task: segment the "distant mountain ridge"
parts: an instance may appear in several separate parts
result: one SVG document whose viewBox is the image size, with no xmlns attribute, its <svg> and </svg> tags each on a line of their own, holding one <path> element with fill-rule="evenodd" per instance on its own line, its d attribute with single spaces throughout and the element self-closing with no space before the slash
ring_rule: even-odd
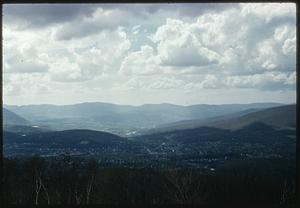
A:
<svg viewBox="0 0 300 208">
<path fill-rule="evenodd" d="M 257 122 L 261 122 L 274 127 L 278 127 L 282 128 L 289 127 L 296 127 L 296 105 L 284 105 L 286 106 L 281 106 L 267 109 L 252 113 L 244 115 L 240 117 L 229 119 L 222 121 L 213 122 L 208 125 L 211 126 L 218 128 L 234 129 L 238 129 L 246 126 L 252 123 Z"/>
<path fill-rule="evenodd" d="M 254 112 L 260 111 L 262 109 L 250 109 L 246 110 L 230 114 L 228 114 L 220 116 L 212 117 L 204 119 L 200 119 L 186 120 L 179 121 L 172 123 L 162 124 L 155 128 L 150 130 L 158 132 L 161 131 L 171 130 L 184 129 L 190 129 L 195 128 L 206 125 L 208 123 L 209 123 L 217 121 L 224 120 L 237 117 L 248 114 Z"/>
<path fill-rule="evenodd" d="M 186 120 L 162 125 L 159 127 L 148 131 L 147 134 L 163 132 L 177 130 L 190 129 L 197 128 L 205 126 L 208 127 L 212 127 L 220 129 L 228 129 L 235 130 L 240 129 L 253 123 L 263 123 L 270 126 L 282 128 L 291 127 L 293 128 L 296 127 L 296 105 L 285 105 L 276 107 L 264 109 L 251 109 L 231 114 L 224 116 L 215 117 L 206 119 L 196 120 Z"/>
<path fill-rule="evenodd" d="M 66 105 L 61 106 L 53 105 L 38 105 L 16 106 L 5 105 L 6 108 L 35 123 L 47 125 L 60 130 L 64 129 L 85 128 L 90 128 L 96 130 L 103 130 L 108 127 L 119 128 L 152 128 L 159 125 L 183 120 L 200 119 L 206 119 L 212 117 L 225 115 L 256 108 L 268 108 L 283 105 L 278 103 L 263 103 L 241 104 L 209 105 L 203 104 L 187 106 L 183 106 L 165 103 L 161 104 L 147 104 L 139 106 L 119 105 L 107 103 L 80 103 L 82 104 Z"/>
<path fill-rule="evenodd" d="M 2 109 L 3 113 L 3 124 L 4 126 L 19 125 L 29 125 L 30 123 L 30 122 L 22 117 L 11 111 L 4 108 Z"/>
<path fill-rule="evenodd" d="M 214 127 L 203 126 L 198 128 L 174 130 L 170 131 L 138 136 L 133 138 L 135 140 L 147 144 L 151 146 L 155 149 L 162 145 L 170 144 L 174 146 L 188 145 L 196 148 L 207 142 L 215 142 L 219 141 L 224 144 L 217 144 L 224 148 L 235 148 L 231 145 L 237 142 L 239 143 L 248 142 L 254 143 L 258 142 L 262 144 L 269 145 L 273 144 L 273 142 L 277 142 L 281 141 L 282 143 L 294 141 L 295 138 L 288 138 L 296 135 L 295 129 L 276 129 L 269 125 L 261 122 L 255 122 L 246 125 L 239 129 L 234 130 L 226 129 L 222 129 Z M 225 144 L 232 144 L 227 146 Z M 213 149 L 216 147 L 212 147 Z"/>
<path fill-rule="evenodd" d="M 131 158 L 131 156 L 146 157 L 150 156 L 154 159 L 164 155 L 180 157 L 184 160 L 187 155 L 209 155 L 214 154 L 221 155 L 238 155 L 239 157 L 246 152 L 250 154 L 250 157 L 263 155 L 274 157 L 290 157 L 294 154 L 296 137 L 296 105 L 286 105 L 264 109 L 250 109 L 234 113 L 206 119 L 207 123 L 202 119 L 194 123 L 201 126 L 192 126 L 193 120 L 177 122 L 175 124 L 185 128 L 177 129 L 170 129 L 160 132 L 151 132 L 148 134 L 136 134 L 127 136 L 123 136 L 103 131 L 96 131 L 88 129 L 76 129 L 57 131 L 37 128 L 34 126 L 14 126 L 14 128 L 4 128 L 3 141 L 5 148 L 4 155 L 25 155 L 40 154 L 46 157 L 51 156 L 59 155 L 65 152 L 69 152 L 73 155 L 105 157 L 110 155 L 113 157 L 123 157 Z M 151 110 L 146 107 L 149 111 L 155 111 L 156 106 L 151 106 Z M 85 118 L 78 118 L 78 122 L 82 121 L 85 122 Z M 198 164 L 199 161 L 193 161 Z"/>
</svg>

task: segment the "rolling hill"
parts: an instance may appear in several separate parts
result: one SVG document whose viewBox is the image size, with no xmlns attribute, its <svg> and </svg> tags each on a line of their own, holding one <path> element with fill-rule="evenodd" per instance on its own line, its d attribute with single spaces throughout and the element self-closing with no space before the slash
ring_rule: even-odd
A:
<svg viewBox="0 0 300 208">
<path fill-rule="evenodd" d="M 3 111 L 3 124 L 4 126 L 15 125 L 29 125 L 30 123 L 30 122 L 22 117 L 11 111 L 4 108 L 2 109 Z"/>
<path fill-rule="evenodd" d="M 23 143 L 29 142 L 36 145 L 45 145 L 51 147 L 52 145 L 57 146 L 72 147 L 77 146 L 81 146 L 90 147 L 94 145 L 111 145 L 122 144 L 127 140 L 116 135 L 104 132 L 78 129 L 73 130 L 58 131 L 46 132 L 37 132 L 26 134 L 21 134 L 10 132 L 4 131 L 4 143 L 8 143 L 7 144 L 16 142 L 20 144 Z"/>
<path fill-rule="evenodd" d="M 161 125 L 156 128 L 144 131 L 143 133 L 148 134 L 177 130 L 191 129 L 200 127 L 202 126 L 213 127 L 221 129 L 229 129 L 234 130 L 239 129 L 256 122 L 260 122 L 274 127 L 284 128 L 289 127 L 296 128 L 296 105 L 286 105 L 282 106 L 265 109 L 250 109 L 243 111 L 223 116 L 214 117 L 205 119 L 187 120 L 180 121 L 172 123 Z"/>
<path fill-rule="evenodd" d="M 204 141 L 212 142 L 217 141 L 232 141 L 232 137 L 237 142 L 243 142 L 247 141 L 250 142 L 257 141 L 261 141 L 265 143 L 269 143 L 273 140 L 279 138 L 284 140 L 286 136 L 295 134 L 295 129 L 284 130 L 286 129 L 275 129 L 271 126 L 267 124 L 259 122 L 254 122 L 247 125 L 242 128 L 234 130 L 226 129 L 222 129 L 214 127 L 210 127 L 204 126 L 192 129 L 176 130 L 165 132 L 158 133 L 147 135 L 138 136 L 134 138 L 137 142 L 139 140 L 159 144 L 163 142 L 167 143 L 174 142 L 191 145 L 203 142 Z"/>
<path fill-rule="evenodd" d="M 263 110 L 256 112 L 250 113 L 239 117 L 223 120 L 221 120 L 205 124 L 208 126 L 225 129 L 239 129 L 248 125 L 255 122 L 259 122 L 275 127 L 283 128 L 290 127 L 295 128 L 296 126 L 296 105 L 284 105 L 286 106 L 281 106 Z"/>
<path fill-rule="evenodd" d="M 115 133 L 112 128 L 124 129 L 137 128 L 152 128 L 159 125 L 167 123 L 176 122 L 181 120 L 204 119 L 217 116 L 221 116 L 255 108 L 259 109 L 272 107 L 282 105 L 277 103 L 264 103 L 242 104 L 210 105 L 204 105 L 180 106 L 166 103 L 160 104 L 147 104 L 140 106 L 117 105 L 106 103 L 81 103 L 81 104 L 57 106 L 55 105 L 40 105 L 12 106 L 6 105 L 5 107 L 38 125 L 51 127 L 55 130 L 62 130 L 78 128 L 85 128 L 103 131 L 109 131 Z"/>
<path fill-rule="evenodd" d="M 28 156 L 35 154 L 45 156 L 58 156 L 62 154 L 69 153 L 72 155 L 84 155 L 93 156 L 97 155 L 101 157 L 108 155 L 117 155 L 119 158 L 121 153 L 127 154 L 128 153 L 132 153 L 135 148 L 139 149 L 135 143 L 131 141 L 113 134 L 104 132 L 80 129 L 73 129 L 73 130 L 41 132 L 18 133 L 3 131 L 3 141 L 4 149 L 3 154 L 7 156 Z"/>
</svg>

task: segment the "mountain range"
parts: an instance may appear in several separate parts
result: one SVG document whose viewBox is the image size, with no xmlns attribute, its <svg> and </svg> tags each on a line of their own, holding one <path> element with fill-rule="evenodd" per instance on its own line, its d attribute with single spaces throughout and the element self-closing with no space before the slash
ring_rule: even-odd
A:
<svg viewBox="0 0 300 208">
<path fill-rule="evenodd" d="M 31 123 L 22 117 L 11 111 L 4 108 L 2 109 L 3 113 L 3 124 L 8 126 L 9 125 L 28 125 Z"/>
<path fill-rule="evenodd" d="M 198 128 L 203 126 L 219 128 L 220 129 L 229 129 L 234 130 L 239 129 L 256 122 L 260 122 L 274 127 L 281 128 L 296 128 L 296 105 L 285 105 L 276 107 L 264 109 L 251 109 L 227 115 L 223 116 L 219 116 L 206 119 L 189 120 L 185 120 L 172 123 L 165 124 L 149 130 L 143 132 L 150 134 L 154 133 L 170 131 L 174 130 Z"/>
<path fill-rule="evenodd" d="M 176 156 L 176 161 L 184 165 L 193 164 L 197 165 L 201 164 L 202 159 L 202 155 L 215 155 L 212 157 L 230 156 L 234 158 L 244 154 L 253 157 L 293 157 L 295 150 L 296 132 L 295 134 L 296 120 L 296 105 L 283 105 L 275 107 L 258 109 L 251 108 L 237 112 L 220 116 L 212 117 L 207 119 L 183 120 L 173 123 L 165 124 L 157 128 L 143 129 L 138 133 L 127 136 L 120 136 L 110 132 L 97 131 L 89 129 L 73 129 L 55 130 L 33 125 L 33 121 L 28 121 L 15 113 L 8 110 L 4 109 L 4 137 L 3 141 L 4 147 L 4 155 L 27 155 L 38 154 L 46 156 L 53 156 L 69 152 L 74 155 L 82 155 L 111 158 L 112 157 L 132 160 L 132 158 L 144 158 L 143 161 L 162 161 L 169 160 L 165 157 L 171 157 Z M 200 162 L 193 163 L 195 157 L 199 158 Z"/>
<path fill-rule="evenodd" d="M 210 118 L 221 116 L 227 116 L 244 111 L 247 112 L 252 112 L 271 107 L 281 106 L 283 104 L 275 103 L 264 103 L 242 104 L 209 105 L 203 104 L 187 106 L 182 106 L 164 103 L 162 104 L 147 104 L 140 106 L 118 105 L 107 103 L 80 103 L 82 104 L 66 105 L 61 106 L 53 105 L 28 105 L 24 106 L 4 105 L 4 108 L 8 109 L 26 120 L 30 121 L 32 125 L 38 126 L 54 130 L 79 129 L 89 129 L 93 130 L 106 131 L 124 136 L 128 135 L 132 132 L 143 129 L 155 128 L 165 124 L 186 120 L 206 120 Z"/>
<path fill-rule="evenodd" d="M 88 117 L 79 117 L 90 115 L 91 111 L 88 107 L 94 106 L 94 116 L 101 125 L 105 122 L 107 118 L 99 115 L 110 114 L 102 109 L 103 104 L 83 104 L 85 105 L 62 107 L 50 107 L 49 112 L 42 114 L 42 109 L 48 109 L 44 106 L 30 106 L 24 107 L 8 106 L 9 110 L 3 108 L 4 146 L 4 154 L 8 155 L 29 154 L 36 153 L 44 155 L 59 154 L 67 151 L 79 154 L 96 155 L 101 156 L 113 154 L 117 157 L 129 158 L 143 155 L 155 155 L 177 155 L 182 155 L 212 154 L 238 154 L 246 152 L 253 154 L 276 155 L 293 155 L 296 136 L 295 132 L 296 122 L 296 105 L 262 104 L 215 106 L 202 105 L 194 106 L 174 106 L 169 104 L 155 105 L 146 105 L 138 107 L 128 106 L 115 106 L 114 119 L 127 115 L 124 121 L 129 120 L 131 125 L 139 120 L 151 120 L 150 123 L 156 123 L 158 127 L 140 128 L 136 127 L 135 131 L 128 135 L 120 133 L 119 126 L 113 126 L 105 132 L 84 127 L 89 125 Z M 66 125 L 66 116 L 71 116 L 70 108 L 81 109 L 77 116 L 79 128 L 71 128 Z M 160 112 L 165 111 L 163 115 L 176 122 L 166 123 L 155 121 L 156 109 Z M 62 129 L 58 130 L 50 126 L 43 126 L 48 117 L 48 123 L 54 121 L 54 117 Z M 196 119 L 185 119 L 179 116 L 187 109 L 195 115 L 184 114 Z M 129 116 L 139 111 L 139 116 L 135 117 Z M 238 111 L 233 106 L 243 110 Z M 38 119 L 38 112 L 42 115 Z M 133 129 L 127 129 L 123 126 L 128 132 Z M 152 117 L 146 116 L 152 113 Z M 60 112 L 62 117 L 58 117 Z M 44 120 L 39 120 L 42 116 Z M 50 116 L 51 112 L 55 115 Z M 117 135 L 114 131 L 119 132 Z"/>
</svg>

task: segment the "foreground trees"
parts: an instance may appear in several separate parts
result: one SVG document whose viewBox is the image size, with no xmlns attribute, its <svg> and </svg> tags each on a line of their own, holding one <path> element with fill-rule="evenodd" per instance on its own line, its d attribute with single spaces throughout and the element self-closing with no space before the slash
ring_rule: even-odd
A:
<svg viewBox="0 0 300 208">
<path fill-rule="evenodd" d="M 119 167 L 109 168 L 104 168 L 95 160 L 85 160 L 84 159 L 65 157 L 46 159 L 35 157 L 24 159 L 4 159 L 3 170 L 3 182 L 1 198 L 4 204 L 89 204 L 211 204 L 220 203 L 237 204 L 241 203 L 278 204 L 293 204 L 295 201 L 295 177 L 291 175 L 276 176 L 261 174 L 257 171 L 252 173 L 248 171 L 236 170 L 224 172 L 218 172 L 211 174 L 204 174 L 196 169 L 180 169 L 176 170 L 172 169 L 157 170 L 149 169 L 132 169 Z"/>
</svg>

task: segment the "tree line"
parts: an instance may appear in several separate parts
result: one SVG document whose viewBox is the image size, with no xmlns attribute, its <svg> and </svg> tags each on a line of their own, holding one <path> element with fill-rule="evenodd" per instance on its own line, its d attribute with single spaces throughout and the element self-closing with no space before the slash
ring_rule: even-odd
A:
<svg viewBox="0 0 300 208">
<path fill-rule="evenodd" d="M 172 169 L 156 170 L 149 168 L 137 169 L 139 168 L 128 168 L 116 167 L 104 168 L 94 159 L 85 159 L 73 158 L 68 156 L 51 159 L 46 159 L 35 156 L 33 157 L 20 159 L 14 158 L 7 158 L 3 159 L 3 171 L 1 199 L 3 204 L 33 204 L 37 205 L 44 204 L 70 204 L 74 205 L 91 204 L 217 204 L 215 203 L 226 204 L 254 203 L 261 204 L 291 204 L 295 203 L 295 179 L 292 177 L 275 177 L 262 175 L 257 172 L 253 173 L 236 169 L 228 172 L 212 173 L 213 174 L 203 173 L 196 169 Z"/>
</svg>

